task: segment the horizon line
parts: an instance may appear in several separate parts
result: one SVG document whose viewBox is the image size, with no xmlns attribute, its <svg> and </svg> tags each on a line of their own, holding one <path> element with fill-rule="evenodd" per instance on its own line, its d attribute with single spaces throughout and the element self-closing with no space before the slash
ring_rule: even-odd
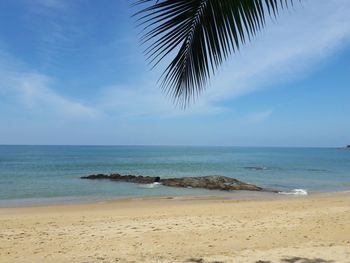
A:
<svg viewBox="0 0 350 263">
<path fill-rule="evenodd" d="M 88 147 L 225 147 L 230 148 L 234 147 L 239 148 L 346 148 L 347 146 L 346 144 L 342 146 L 294 146 L 286 145 L 270 146 L 266 145 L 262 146 L 235 145 L 196 145 L 174 144 L 4 144 L 0 143 L 0 146 L 65 146 Z"/>
</svg>

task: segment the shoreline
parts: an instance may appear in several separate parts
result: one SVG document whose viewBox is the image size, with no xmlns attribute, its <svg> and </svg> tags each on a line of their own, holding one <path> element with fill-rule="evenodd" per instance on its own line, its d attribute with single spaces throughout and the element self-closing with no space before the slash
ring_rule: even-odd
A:
<svg viewBox="0 0 350 263">
<path fill-rule="evenodd" d="M 237 200 L 237 201 L 242 200 L 272 200 L 277 199 L 279 200 L 293 198 L 308 197 L 318 195 L 330 194 L 345 193 L 350 192 L 350 190 L 337 191 L 307 192 L 307 195 L 273 193 L 269 192 L 245 191 L 243 190 L 227 192 L 223 191 L 212 190 L 213 194 L 205 193 L 206 194 L 172 195 L 127 196 L 113 197 L 87 196 L 77 196 L 55 197 L 32 198 L 14 199 L 6 199 L 0 200 L 0 209 L 9 208 L 43 207 L 73 205 L 84 205 L 94 204 L 102 202 L 115 202 L 131 200 L 167 199 L 183 199 L 187 200 L 208 199 Z"/>
<path fill-rule="evenodd" d="M 50 262 L 54 263 L 67 262 L 189 262 L 259 262 L 287 262 L 282 259 L 305 258 L 310 261 L 287 261 L 291 262 L 347 262 L 350 257 L 350 229 L 347 224 L 350 220 L 350 191 L 339 193 L 323 193 L 293 198 L 288 197 L 270 199 L 240 200 L 225 199 L 221 197 L 163 198 L 125 199 L 86 204 L 78 204 L 34 207 L 8 208 L 0 208 L 0 223 L 2 227 L 0 234 L 0 254 L 1 262 Z"/>
</svg>

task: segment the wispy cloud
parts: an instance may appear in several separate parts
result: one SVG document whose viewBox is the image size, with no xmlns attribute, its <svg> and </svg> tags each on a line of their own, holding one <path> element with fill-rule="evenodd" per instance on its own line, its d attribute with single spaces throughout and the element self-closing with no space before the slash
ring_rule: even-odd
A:
<svg viewBox="0 0 350 263">
<path fill-rule="evenodd" d="M 320 114 L 322 105 L 312 109 L 304 105 L 298 112 L 315 111 L 308 116 L 301 116 L 280 106 L 289 99 L 272 97 L 268 106 L 264 100 L 252 103 L 255 98 L 245 100 L 238 97 L 280 85 L 295 79 L 302 78 L 312 71 L 329 62 L 334 54 L 350 42 L 350 2 L 346 0 L 323 1 L 311 0 L 296 4 L 294 10 L 281 12 L 277 20 L 269 23 L 264 31 L 230 59 L 212 79 L 211 85 L 186 112 L 178 108 L 157 88 L 157 80 L 164 66 L 150 72 L 145 69 L 144 57 L 137 48 L 136 32 L 123 28 L 129 21 L 122 8 L 105 15 L 110 6 L 128 8 L 119 1 L 110 1 L 110 5 L 98 3 L 100 10 L 96 13 L 95 2 L 87 4 L 83 1 L 53 0 L 26 0 L 23 12 L 13 16 L 13 25 L 18 31 L 1 32 L 0 47 L 0 107 L 2 126 L 0 139 L 5 143 L 44 143 L 155 144 L 246 144 L 250 145 L 269 144 L 286 144 L 286 138 L 293 145 L 296 136 L 289 128 L 300 123 L 299 139 L 307 145 L 314 135 L 309 132 L 317 129 L 326 131 L 319 139 L 320 144 L 324 146 L 324 138 L 338 142 L 347 140 L 349 128 L 345 121 L 337 99 L 343 99 L 342 106 L 347 105 L 345 96 L 337 95 L 330 107 L 339 109 L 329 114 L 328 120 L 319 119 L 319 124 L 313 122 L 312 116 Z M 340 92 L 346 85 L 346 76 L 341 75 L 345 80 L 340 81 Z M 312 77 L 304 83 L 317 83 L 317 77 Z M 307 92 L 300 97 L 307 102 Z M 336 73 L 331 72 L 330 80 Z M 281 121 L 288 124 L 280 126 Z M 8 9 L 16 14 L 17 10 Z M 325 99 L 321 93 L 320 98 Z"/>
<path fill-rule="evenodd" d="M 36 42 L 35 51 L 40 57 L 41 70 L 43 70 L 56 67 L 60 65 L 60 58 L 63 57 L 76 49 L 74 46 L 74 42 L 80 35 L 80 31 L 75 23 L 75 1 L 57 0 L 34 0 L 26 2 L 28 11 L 25 17 L 25 24 L 32 35 Z"/>
<path fill-rule="evenodd" d="M 43 115 L 48 114 L 60 115 L 66 118 L 94 118 L 102 115 L 99 111 L 74 100 L 61 95 L 53 88 L 55 84 L 54 79 L 46 75 L 27 70 L 25 68 L 24 64 L 17 60 L 5 52 L 0 50 L 0 58 L 2 59 L 0 62 L 0 94 L 12 99 L 14 104 L 22 107 L 27 111 L 31 110 L 37 112 Z"/>
<path fill-rule="evenodd" d="M 272 115 L 272 111 L 270 110 L 267 110 L 263 111 L 254 113 L 251 115 L 247 117 L 247 122 L 253 124 L 259 124 L 264 122 Z"/>
<path fill-rule="evenodd" d="M 269 85 L 284 81 L 301 77 L 307 72 L 317 67 L 317 63 L 327 58 L 339 48 L 346 45 L 349 41 L 350 37 L 350 3 L 346 0 L 338 0 L 334 1 L 307 1 L 302 5 L 296 4 L 295 9 L 289 12 L 285 12 L 275 21 L 269 23 L 263 33 L 259 34 L 255 40 L 250 44 L 246 46 L 227 63 L 222 71 L 214 77 L 211 86 L 200 100 L 207 100 L 209 103 L 232 99 L 269 86 Z"/>
<path fill-rule="evenodd" d="M 69 115 L 94 116 L 102 112 L 107 115 L 132 117 L 149 116 L 160 116 L 169 117 L 216 114 L 231 110 L 226 102 L 241 96 L 268 87 L 273 84 L 297 78 L 316 67 L 318 62 L 323 61 L 350 40 L 350 3 L 346 0 L 337 0 L 333 1 L 305 1 L 303 5 L 295 4 L 295 10 L 283 12 L 277 20 L 269 23 L 263 33 L 259 34 L 256 39 L 231 58 L 217 75 L 213 77 L 211 86 L 206 91 L 186 112 L 176 108 L 156 86 L 156 78 L 151 74 L 141 72 L 134 84 L 111 83 L 108 87 L 102 86 L 95 86 L 95 97 L 88 103 L 95 106 L 88 107 L 81 103 L 65 97 L 58 92 L 59 87 L 53 88 L 55 84 L 54 78 L 31 70 L 10 69 L 18 75 L 7 82 L 16 87 L 16 91 L 23 104 L 54 108 L 56 112 L 64 112 Z M 42 46 L 43 52 L 47 54 L 47 61 L 55 57 L 56 51 L 62 39 L 68 38 L 66 32 L 67 28 L 63 26 L 55 14 L 50 25 L 51 31 L 46 44 Z M 36 0 L 32 3 L 37 8 L 46 10 L 47 14 L 52 14 L 52 10 L 67 9 L 67 1 L 51 0 Z M 267 118 L 272 114 L 269 110 L 251 118 L 257 122 Z M 0 65 L 3 67 L 10 63 L 6 62 Z M 117 48 L 114 44 L 107 48 Z"/>
<path fill-rule="evenodd" d="M 224 108 L 213 104 L 207 104 L 204 102 L 199 102 L 195 104 L 187 110 L 182 110 L 174 105 L 168 97 L 167 99 L 156 86 L 149 83 L 144 85 L 126 86 L 112 86 L 101 89 L 101 92 L 95 102 L 96 107 L 105 112 L 114 115 L 128 117 L 139 117 L 152 116 L 165 117 L 167 118 L 193 115 L 214 114 L 224 111 Z"/>
<path fill-rule="evenodd" d="M 318 67 L 318 62 L 325 62 L 333 54 L 350 41 L 350 3 L 346 0 L 337 0 L 332 2 L 326 1 L 309 1 L 298 4 L 290 11 L 282 12 L 280 17 L 276 20 L 269 22 L 265 30 L 227 62 L 219 73 L 212 78 L 212 83 L 202 96 L 184 112 L 173 107 L 170 101 L 159 90 L 155 89 L 156 79 L 149 80 L 141 85 L 118 86 L 118 85 L 107 88 L 100 98 L 103 108 L 107 105 L 108 111 L 135 115 L 160 114 L 168 116 L 183 116 L 203 114 L 214 114 L 229 110 L 223 103 L 244 95 L 266 88 L 274 84 L 281 83 L 303 77 L 310 71 Z"/>
<path fill-rule="evenodd" d="M 34 5 L 38 8 L 43 7 L 41 8 L 59 9 L 66 8 L 68 4 L 66 0 L 31 0 L 28 2 L 32 5 Z"/>
<path fill-rule="evenodd" d="M 60 95 L 53 90 L 53 89 L 49 87 L 53 85 L 54 81 L 48 77 L 44 75 L 33 73 L 22 73 L 17 76 L 17 82 L 14 87 L 17 93 L 17 95 L 22 104 L 29 109 L 37 108 L 48 111 L 52 111 L 57 114 L 62 114 L 66 117 L 93 118 L 99 116 L 99 112 L 94 109 Z"/>
</svg>

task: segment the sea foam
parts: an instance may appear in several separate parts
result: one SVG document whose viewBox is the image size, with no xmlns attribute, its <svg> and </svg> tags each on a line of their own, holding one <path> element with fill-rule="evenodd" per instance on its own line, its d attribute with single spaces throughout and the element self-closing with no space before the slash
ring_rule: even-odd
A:
<svg viewBox="0 0 350 263">
<path fill-rule="evenodd" d="M 141 184 L 137 186 L 140 188 L 145 188 L 149 189 L 158 187 L 162 184 L 158 182 L 153 182 L 155 183 L 147 184 Z"/>
<path fill-rule="evenodd" d="M 302 196 L 308 195 L 308 194 L 307 190 L 303 189 L 294 189 L 292 190 L 287 192 L 283 191 L 282 192 L 278 192 L 279 194 L 288 195 L 304 195 Z"/>
</svg>

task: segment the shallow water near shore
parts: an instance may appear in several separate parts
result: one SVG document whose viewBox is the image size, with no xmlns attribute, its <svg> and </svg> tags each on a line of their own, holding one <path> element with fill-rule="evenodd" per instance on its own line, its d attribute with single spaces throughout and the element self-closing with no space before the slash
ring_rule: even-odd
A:
<svg viewBox="0 0 350 263">
<path fill-rule="evenodd" d="M 345 191 L 350 189 L 350 151 L 344 149 L 330 148 L 257 148 L 235 147 L 196 147 L 174 146 L 0 146 L 0 206 L 11 206 L 47 203 L 98 201 L 111 199 L 156 196 L 188 196 L 229 194 L 200 189 L 182 189 L 159 186 L 152 186 L 101 181 L 80 180 L 80 176 L 98 173 L 110 173 L 117 172 L 123 174 L 158 176 L 164 178 L 190 176 L 219 175 L 227 176 L 264 187 L 278 189 L 287 193 L 293 193 L 293 189 L 298 189 L 309 192 Z M 231 194 L 234 198 L 236 193 Z"/>
</svg>

